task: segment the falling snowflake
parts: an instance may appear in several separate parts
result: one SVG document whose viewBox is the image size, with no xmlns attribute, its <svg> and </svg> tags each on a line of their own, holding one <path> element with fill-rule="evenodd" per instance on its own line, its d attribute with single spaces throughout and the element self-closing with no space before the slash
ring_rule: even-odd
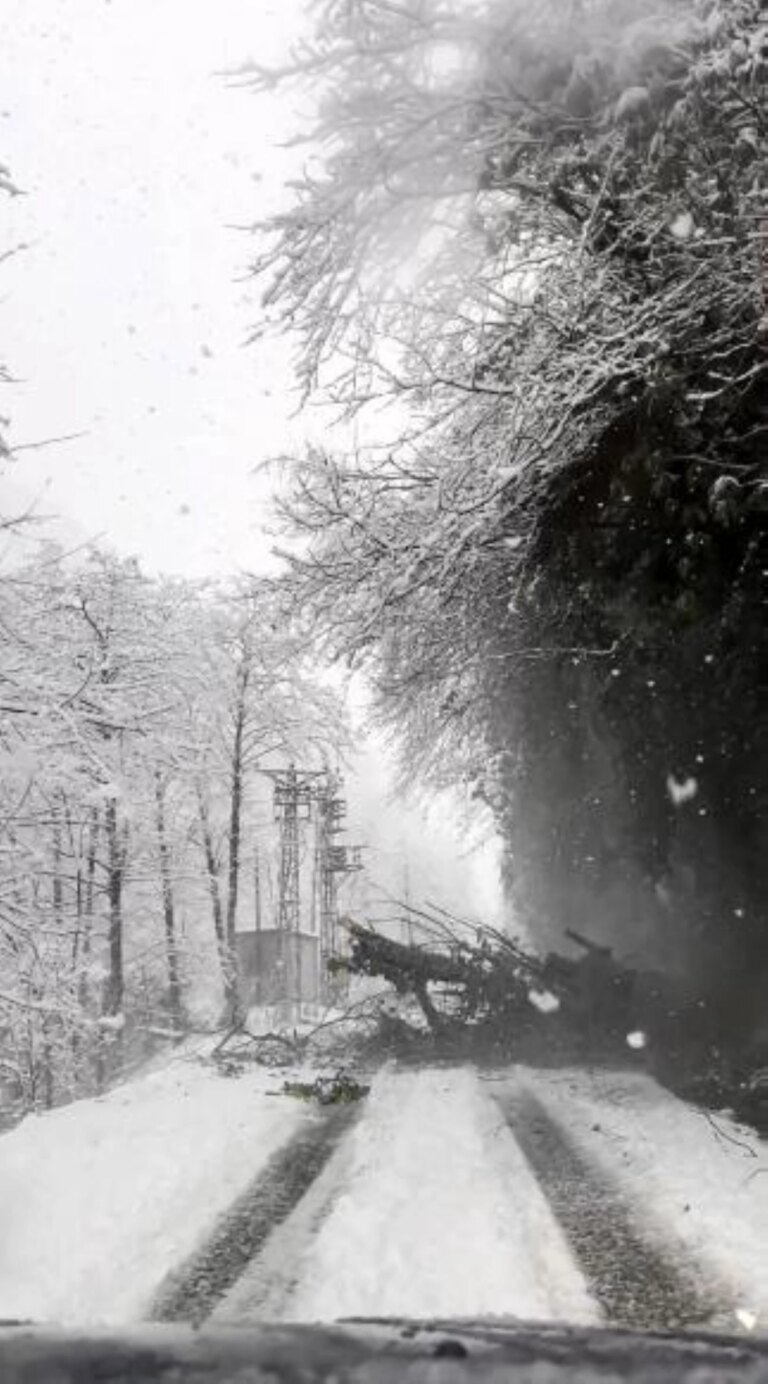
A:
<svg viewBox="0 0 768 1384">
<path fill-rule="evenodd" d="M 698 782 L 692 775 L 678 781 L 673 775 L 669 775 L 666 782 L 669 796 L 674 806 L 679 806 L 693 799 L 698 791 Z"/>
<path fill-rule="evenodd" d="M 549 991 L 538 991 L 533 989 L 528 992 L 528 998 L 532 1005 L 541 1013 L 546 1014 L 556 1012 L 560 1007 L 560 999 Z"/>
<path fill-rule="evenodd" d="M 736 1319 L 744 1329 L 751 1332 L 755 1329 L 758 1319 L 756 1314 L 748 1309 L 744 1308 L 738 1308 L 733 1312 Z"/>
<path fill-rule="evenodd" d="M 694 231 L 694 221 L 692 215 L 688 212 L 683 212 L 674 218 L 669 227 L 671 233 L 678 241 L 686 241 L 690 239 Z"/>
</svg>

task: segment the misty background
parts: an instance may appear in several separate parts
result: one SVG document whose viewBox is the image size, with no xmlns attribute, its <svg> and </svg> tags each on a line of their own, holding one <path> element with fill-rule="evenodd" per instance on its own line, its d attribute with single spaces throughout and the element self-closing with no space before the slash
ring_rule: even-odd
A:
<svg viewBox="0 0 768 1384">
<path fill-rule="evenodd" d="M 5 514 L 33 511 L 44 522 L 6 540 L 5 561 L 50 536 L 71 548 L 94 542 L 137 557 L 145 570 L 199 578 L 273 570 L 272 539 L 267 531 L 273 475 L 261 467 L 270 457 L 298 450 L 309 429 L 322 438 L 326 418 L 298 416 L 289 342 L 245 343 L 259 318 L 258 295 L 246 272 L 253 247 L 250 226 L 283 204 L 285 180 L 301 165 L 302 150 L 286 146 L 301 123 L 301 110 L 287 93 L 252 95 L 231 75 L 249 63 L 280 66 L 302 32 L 303 6 L 296 0 L 225 0 L 224 5 L 169 0 L 141 7 L 123 0 L 3 0 L 5 40 L 0 58 L 2 152 L 23 195 L 3 201 L 5 245 L 24 247 L 6 269 L 0 310 L 13 380 L 5 394 L 14 457 L 0 469 L 0 503 Z M 353 707 L 361 751 L 349 766 L 350 828 L 366 845 L 366 898 L 357 883 L 354 897 L 367 908 L 380 896 L 430 898 L 497 923 L 505 913 L 499 883 L 499 842 L 484 811 L 451 795 L 428 802 L 393 800 L 393 758 L 381 737 L 365 733 L 361 705 Z"/>
</svg>

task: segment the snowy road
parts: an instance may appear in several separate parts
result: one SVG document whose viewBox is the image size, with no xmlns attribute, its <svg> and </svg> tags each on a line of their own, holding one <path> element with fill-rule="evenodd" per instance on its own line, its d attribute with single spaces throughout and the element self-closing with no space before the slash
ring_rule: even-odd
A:
<svg viewBox="0 0 768 1384">
<path fill-rule="evenodd" d="M 258 1069 L 226 1081 L 193 1055 L 95 1099 L 29 1119 L 0 1140 L 0 1316 L 62 1323 L 123 1325 L 140 1320 L 247 1325 L 265 1321 L 330 1321 L 346 1317 L 514 1317 L 537 1321 L 653 1327 L 708 1326 L 729 1331 L 768 1330 L 768 1148 L 747 1130 L 689 1107 L 638 1072 L 535 1071 L 525 1068 L 483 1073 L 468 1066 L 381 1071 L 363 1103 L 314 1110 L 281 1094 L 283 1075 Z"/>
<path fill-rule="evenodd" d="M 203 1252 L 155 1305 L 160 1320 L 210 1321 L 223 1325 L 247 1325 L 266 1320 L 324 1321 L 353 1316 L 513 1316 L 533 1320 L 671 1329 L 693 1325 L 734 1330 L 754 1316 L 755 1285 L 720 1271 L 716 1252 L 704 1259 L 671 1218 L 667 1225 L 633 1194 L 631 1182 L 588 1147 L 603 1130 L 599 1122 L 578 1126 L 559 1078 L 523 1070 L 490 1080 L 466 1068 L 382 1073 L 359 1117 L 333 1115 L 317 1125 L 318 1176 L 308 1176 L 306 1166 L 270 1219 L 268 1186 L 286 1177 L 280 1154 L 247 1196 L 259 1206 L 253 1256 L 244 1268 L 242 1214 L 232 1224 L 228 1250 L 226 1226 L 213 1255 Z M 600 1104 L 592 1079 L 573 1074 L 578 1099 L 579 1083 Z M 639 1092 L 652 1088 L 662 1105 L 672 1099 L 641 1077 Z M 222 1275 L 214 1266 L 231 1254 L 231 1263 Z M 626 1077 L 629 1091 L 638 1078 Z"/>
<path fill-rule="evenodd" d="M 531 1090 L 514 1093 L 503 1102 L 511 1128 L 548 1197 L 550 1205 L 564 1229 L 572 1249 L 607 1320 L 620 1327 L 678 1329 L 699 1324 L 714 1324 L 723 1314 L 716 1294 L 707 1290 L 682 1253 L 658 1244 L 632 1213 L 620 1190 L 578 1150 L 551 1110 Z"/>
<path fill-rule="evenodd" d="M 252 1265 L 262 1265 L 267 1244 L 274 1258 L 273 1238 L 282 1225 L 316 1184 L 335 1147 L 351 1122 L 354 1111 L 348 1106 L 334 1109 L 324 1120 L 311 1121 L 297 1131 L 284 1147 L 274 1154 L 263 1172 L 229 1209 L 212 1235 L 180 1269 L 172 1271 L 157 1294 L 152 1315 L 159 1321 L 185 1321 L 197 1326 L 208 1318 L 218 1302 Z"/>
</svg>

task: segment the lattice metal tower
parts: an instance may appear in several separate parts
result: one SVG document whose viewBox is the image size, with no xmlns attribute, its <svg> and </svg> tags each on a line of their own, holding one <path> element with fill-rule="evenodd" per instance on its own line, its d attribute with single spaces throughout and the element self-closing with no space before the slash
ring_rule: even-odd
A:
<svg viewBox="0 0 768 1384">
<path fill-rule="evenodd" d="M 275 821 L 280 825 L 280 852 L 276 925 L 278 933 L 278 963 L 283 973 L 284 999 L 291 1001 L 301 997 L 301 986 L 299 936 L 301 919 L 300 874 L 300 823 L 310 818 L 314 782 L 318 776 L 315 772 L 297 769 L 293 763 L 284 769 L 266 771 L 274 783 L 273 797 Z"/>
<path fill-rule="evenodd" d="M 338 843 L 337 837 L 345 830 L 343 823 L 346 817 L 347 804 L 341 793 L 342 779 L 327 770 L 325 776 L 314 791 L 317 804 L 316 862 L 315 871 L 320 935 L 321 973 L 327 986 L 328 976 L 327 961 L 340 954 L 338 894 L 342 878 L 362 869 L 361 848 Z"/>
</svg>

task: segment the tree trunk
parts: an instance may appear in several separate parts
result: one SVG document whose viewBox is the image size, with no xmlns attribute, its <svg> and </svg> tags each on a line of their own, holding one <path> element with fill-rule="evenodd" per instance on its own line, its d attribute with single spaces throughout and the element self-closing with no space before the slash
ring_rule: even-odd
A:
<svg viewBox="0 0 768 1384">
<path fill-rule="evenodd" d="M 156 823 L 161 879 L 168 979 L 169 1011 L 174 1027 L 182 1027 L 182 1003 L 171 863 L 166 827 L 164 789 L 161 773 L 157 770 L 155 777 Z"/>
<path fill-rule="evenodd" d="M 94 904 L 94 893 L 96 862 L 96 851 L 99 827 L 98 809 L 94 807 L 91 811 L 87 839 L 87 853 L 84 872 L 82 863 L 78 863 L 76 881 L 76 924 L 72 949 L 72 974 L 76 979 L 78 1008 L 81 1018 L 85 1018 L 89 1006 L 90 996 L 87 971 L 91 950 Z M 76 1028 L 72 1035 L 71 1046 L 76 1094 L 80 1094 L 89 1089 L 88 1049 L 84 1048 L 83 1030 Z"/>
<path fill-rule="evenodd" d="M 246 710 L 245 702 L 248 683 L 248 670 L 247 665 L 241 670 L 238 688 L 238 698 L 235 716 L 235 731 L 232 749 L 230 811 L 228 853 L 228 883 L 226 925 L 226 946 L 225 1001 L 229 1017 L 234 1022 L 238 1016 L 240 1005 L 236 943 L 236 926 L 240 868 L 240 850 L 243 784 L 243 745 Z"/>
<path fill-rule="evenodd" d="M 105 819 L 108 859 L 108 890 L 109 916 L 108 941 L 109 959 L 109 973 L 105 989 L 103 1009 L 106 1016 L 115 1016 L 121 1011 L 124 994 L 122 897 L 124 874 L 124 853 L 119 831 L 117 804 L 115 798 L 110 798 L 106 806 Z"/>
<path fill-rule="evenodd" d="M 62 873 L 62 862 L 63 854 L 61 808 L 60 801 L 55 801 L 53 808 L 53 861 L 52 884 L 52 900 L 54 921 L 57 928 L 61 929 L 63 922 L 64 888 Z"/>
<path fill-rule="evenodd" d="M 213 920 L 219 958 L 223 975 L 226 968 L 226 946 L 224 918 L 219 878 L 219 867 L 215 853 L 207 805 L 201 785 L 197 784 L 198 804 L 208 885 L 212 908 Z"/>
<path fill-rule="evenodd" d="M 52 1109 L 54 1105 L 54 1059 L 50 1031 L 52 1016 L 45 1015 L 42 1022 L 42 1071 L 43 1105 L 46 1110 Z"/>
<path fill-rule="evenodd" d="M 78 997 L 81 1008 L 86 1010 L 89 1000 L 89 989 L 87 969 L 91 951 L 95 895 L 95 880 L 100 822 L 98 808 L 94 807 L 91 812 L 89 828 L 88 849 L 83 895 L 82 931 L 80 941 L 80 971 L 78 981 Z"/>
</svg>

